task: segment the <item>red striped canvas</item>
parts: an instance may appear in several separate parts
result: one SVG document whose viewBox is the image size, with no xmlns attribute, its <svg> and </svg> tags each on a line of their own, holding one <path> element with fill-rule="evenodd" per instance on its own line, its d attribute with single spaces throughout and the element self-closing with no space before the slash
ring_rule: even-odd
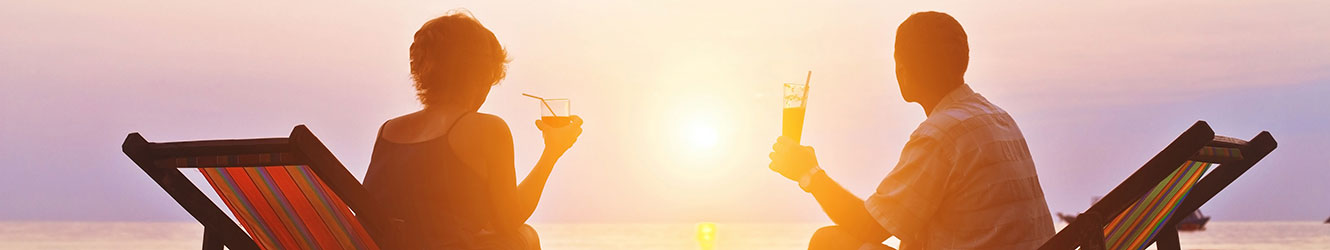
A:
<svg viewBox="0 0 1330 250">
<path fill-rule="evenodd" d="M 304 165 L 287 166 L 241 167 L 199 168 L 209 183 L 222 199 L 242 226 L 262 249 L 378 249 L 361 224 L 353 215 L 347 205 L 341 200 Z"/>
</svg>

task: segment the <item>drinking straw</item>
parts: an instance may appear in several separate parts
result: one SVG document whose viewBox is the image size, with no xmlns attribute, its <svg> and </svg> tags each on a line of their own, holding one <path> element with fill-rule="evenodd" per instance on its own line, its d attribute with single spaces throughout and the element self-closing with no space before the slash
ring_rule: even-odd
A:
<svg viewBox="0 0 1330 250">
<path fill-rule="evenodd" d="M 802 98 L 802 102 L 801 102 L 806 108 L 808 93 L 810 89 L 811 77 L 811 70 L 809 70 L 806 78 L 805 89 Z"/>
<path fill-rule="evenodd" d="M 538 97 L 530 94 L 524 93 L 522 93 L 522 95 L 540 100 L 543 106 L 545 107 L 551 112 L 552 116 L 558 116 L 556 112 L 548 104 L 544 98 Z M 811 75 L 811 70 L 810 73 Z"/>
</svg>

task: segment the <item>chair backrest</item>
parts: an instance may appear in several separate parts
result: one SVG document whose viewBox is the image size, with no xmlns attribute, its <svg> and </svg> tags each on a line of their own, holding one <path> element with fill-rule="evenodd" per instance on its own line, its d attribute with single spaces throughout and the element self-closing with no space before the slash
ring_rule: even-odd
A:
<svg viewBox="0 0 1330 250">
<path fill-rule="evenodd" d="M 332 193 L 326 184 L 312 174 L 306 165 L 199 168 L 205 178 L 251 237 L 264 249 L 378 249 L 365 229 L 342 200 Z M 254 157 L 281 157 L 279 155 Z"/>
<path fill-rule="evenodd" d="M 1216 135 L 1204 121 L 1198 121 L 1191 127 L 1107 194 L 1041 246 L 1040 250 L 1085 249 L 1122 249 L 1139 250 L 1153 244 L 1162 250 L 1179 249 L 1176 226 L 1187 215 L 1192 213 L 1276 148 L 1277 144 L 1269 133 L 1263 131 L 1249 141 Z"/>
<path fill-rule="evenodd" d="M 1105 226 L 1104 230 L 1106 249 L 1127 250 L 1136 250 L 1145 249 L 1176 213 L 1174 213 L 1186 198 L 1192 189 L 1215 162 L 1225 162 L 1243 159 L 1239 148 L 1211 146 L 1205 146 L 1191 160 L 1185 161 L 1180 167 Z"/>
<path fill-rule="evenodd" d="M 1166 179 L 1104 227 L 1106 249 L 1129 250 L 1137 250 L 1144 249 L 1171 217 L 1193 187 L 1212 164 L 1204 162 L 1187 161 L 1178 170 L 1171 174 Z"/>
<path fill-rule="evenodd" d="M 149 143 L 136 133 L 129 136 L 124 146 L 126 154 L 205 227 L 204 249 L 220 249 L 223 245 L 230 249 L 380 249 L 380 244 L 376 244 L 377 231 L 362 222 L 378 211 L 367 192 L 304 125 L 295 127 L 290 138 L 276 138 Z M 181 172 L 182 167 L 197 169 L 235 218 L 229 218 L 190 181 Z"/>
</svg>

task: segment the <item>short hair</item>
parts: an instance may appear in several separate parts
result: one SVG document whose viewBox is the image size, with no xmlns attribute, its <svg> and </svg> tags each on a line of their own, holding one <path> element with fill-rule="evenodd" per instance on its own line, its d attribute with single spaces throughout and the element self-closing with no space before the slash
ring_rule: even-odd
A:
<svg viewBox="0 0 1330 250">
<path fill-rule="evenodd" d="M 969 55 L 967 36 L 958 21 L 948 14 L 932 11 L 914 13 L 900 24 L 896 34 L 895 55 L 896 60 L 911 65 L 910 70 L 924 77 L 935 78 L 963 77 L 968 65 Z"/>
<path fill-rule="evenodd" d="M 418 100 L 425 106 L 441 103 L 477 88 L 488 88 L 495 85 L 506 76 L 507 52 L 500 44 L 493 33 L 482 25 L 469 13 L 463 10 L 454 10 L 446 14 L 428 21 L 414 34 L 414 40 L 410 47 L 410 70 Z"/>
</svg>

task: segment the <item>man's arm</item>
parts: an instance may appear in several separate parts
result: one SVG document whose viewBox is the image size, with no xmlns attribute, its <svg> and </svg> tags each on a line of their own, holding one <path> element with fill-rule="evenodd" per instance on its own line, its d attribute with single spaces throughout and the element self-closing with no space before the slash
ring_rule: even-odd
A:
<svg viewBox="0 0 1330 250">
<path fill-rule="evenodd" d="M 818 166 L 813 148 L 796 144 L 782 136 L 773 147 L 774 152 L 769 155 L 772 160 L 770 165 L 771 169 L 790 179 L 801 183 L 801 188 L 812 194 L 827 215 L 838 225 L 845 227 L 865 240 L 869 241 L 880 242 L 890 237 L 890 233 L 880 226 L 865 208 L 865 201 L 842 187 L 828 176 Z"/>
<path fill-rule="evenodd" d="M 839 185 L 822 171 L 818 171 L 816 174 L 812 175 L 805 191 L 811 193 L 823 210 L 833 222 L 840 226 L 844 227 L 857 234 L 863 239 L 873 242 L 882 242 L 891 236 L 870 214 L 865 207 L 865 201 Z"/>
</svg>

